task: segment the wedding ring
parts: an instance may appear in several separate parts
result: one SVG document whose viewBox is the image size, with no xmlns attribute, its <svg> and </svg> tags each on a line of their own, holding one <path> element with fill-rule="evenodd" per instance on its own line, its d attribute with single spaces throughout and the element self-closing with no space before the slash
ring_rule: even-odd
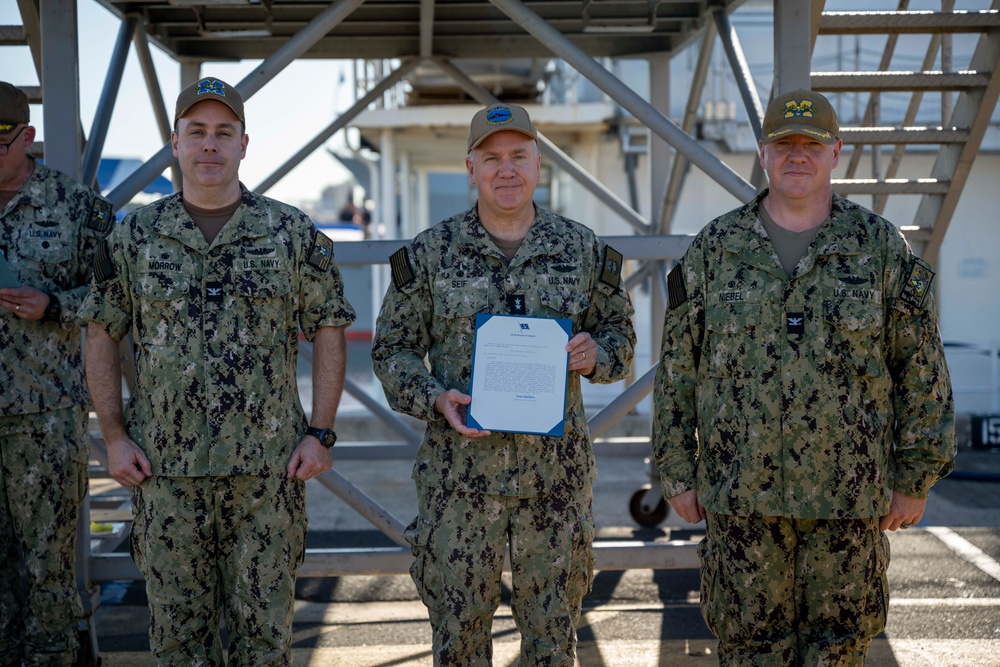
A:
<svg viewBox="0 0 1000 667">
<path fill-rule="evenodd" d="M 910 527 L 911 527 L 912 524 L 908 523 L 902 523 L 901 526 L 902 529 L 906 529 Z"/>
<path fill-rule="evenodd" d="M 585 360 L 587 357 L 586 351 L 582 353 L 582 358 Z"/>
<path fill-rule="evenodd" d="M 20 306 L 19 304 L 15 306 L 15 311 L 19 311 L 20 310 Z"/>
</svg>

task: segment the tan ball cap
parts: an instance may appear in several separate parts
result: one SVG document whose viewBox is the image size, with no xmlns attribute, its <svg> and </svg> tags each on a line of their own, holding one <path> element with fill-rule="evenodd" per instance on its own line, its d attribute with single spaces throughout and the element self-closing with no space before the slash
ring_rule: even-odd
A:
<svg viewBox="0 0 1000 667">
<path fill-rule="evenodd" d="M 467 150 L 471 151 L 477 147 L 487 138 L 496 132 L 505 131 L 514 131 L 519 132 L 537 140 L 537 132 L 526 110 L 519 105 L 499 103 L 482 109 L 475 114 L 470 125 L 467 146 Z"/>
<path fill-rule="evenodd" d="M 826 144 L 833 144 L 837 141 L 840 130 L 836 112 L 827 98 L 818 93 L 807 90 L 795 90 L 777 97 L 768 106 L 762 125 L 762 144 L 768 144 L 782 137 L 797 134 L 803 134 Z"/>
<path fill-rule="evenodd" d="M 181 91 L 177 98 L 175 114 L 175 121 L 183 116 L 197 103 L 208 100 L 213 100 L 223 103 L 231 109 L 241 122 L 245 123 L 244 103 L 241 95 L 235 88 L 223 81 L 209 77 L 200 80 L 190 85 Z"/>
<path fill-rule="evenodd" d="M 28 100 L 24 92 L 20 89 L 6 82 L 0 81 L 0 136 L 10 134 L 18 125 L 30 123 L 30 112 Z"/>
</svg>

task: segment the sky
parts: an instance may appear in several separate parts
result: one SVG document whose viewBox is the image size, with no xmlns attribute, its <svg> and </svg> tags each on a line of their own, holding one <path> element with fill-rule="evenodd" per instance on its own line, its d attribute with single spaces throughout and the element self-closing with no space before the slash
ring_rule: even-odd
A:
<svg viewBox="0 0 1000 667">
<path fill-rule="evenodd" d="M 241 181 L 253 189 L 336 118 L 335 111 L 348 108 L 354 102 L 348 85 L 340 82 L 341 69 L 351 65 L 344 61 L 296 60 L 246 102 L 248 149 L 240 170 Z M 134 46 L 130 48 L 102 157 L 148 159 L 162 147 L 146 85 Z M 81 118 L 85 134 L 89 135 L 119 29 L 120 20 L 93 0 L 78 0 L 79 60 Z M 321 147 L 268 191 L 266 195 L 297 205 L 318 199 L 324 187 L 347 180 L 348 172 Z M 40 84 L 27 46 L 0 46 L 0 78 L 15 85 L 34 86 Z M 180 88 L 180 66 L 150 41 L 150 49 L 168 115 L 172 119 L 175 100 Z M 217 77 L 235 86 L 261 62 L 256 60 L 236 63 L 203 63 L 201 75 Z M 20 25 L 22 21 L 15 2 L 0 2 L 0 25 Z M 44 125 L 41 105 L 31 105 L 31 122 L 38 130 L 38 138 L 44 141 Z M 343 131 L 326 142 L 327 147 L 343 146 Z"/>
</svg>

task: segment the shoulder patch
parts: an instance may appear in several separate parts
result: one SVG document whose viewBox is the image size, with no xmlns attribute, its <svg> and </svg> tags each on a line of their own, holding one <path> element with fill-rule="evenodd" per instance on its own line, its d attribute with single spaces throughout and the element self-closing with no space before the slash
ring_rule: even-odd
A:
<svg viewBox="0 0 1000 667">
<path fill-rule="evenodd" d="M 95 281 L 100 284 L 112 279 L 116 277 L 116 270 L 111 256 L 108 242 L 104 239 L 99 246 L 94 257 L 93 271 Z"/>
<path fill-rule="evenodd" d="M 390 256 L 390 264 L 393 281 L 397 289 L 401 289 L 412 283 L 416 278 L 409 258 L 408 249 L 404 247 L 398 250 Z"/>
<path fill-rule="evenodd" d="M 93 203 L 88 219 L 86 223 L 86 227 L 101 233 L 107 233 L 111 228 L 114 218 L 111 203 L 99 197 L 95 197 Z"/>
<path fill-rule="evenodd" d="M 922 307 L 930 290 L 935 273 L 926 262 L 914 256 L 910 263 L 908 276 L 900 294 L 900 299 L 916 307 Z"/>
<path fill-rule="evenodd" d="M 602 260 L 602 266 L 599 280 L 604 283 L 612 287 L 617 289 L 621 282 L 621 274 L 623 259 L 623 255 L 610 246 L 605 246 L 604 254 Z"/>
<path fill-rule="evenodd" d="M 306 258 L 307 263 L 322 272 L 328 271 L 331 266 L 333 258 L 333 241 L 319 230 L 314 227 L 310 242 L 310 247 L 307 253 Z"/>
<path fill-rule="evenodd" d="M 675 310 L 684 304 L 688 298 L 683 273 L 683 268 L 682 263 L 678 262 L 670 271 L 667 276 L 667 288 L 669 307 L 670 310 Z"/>
</svg>

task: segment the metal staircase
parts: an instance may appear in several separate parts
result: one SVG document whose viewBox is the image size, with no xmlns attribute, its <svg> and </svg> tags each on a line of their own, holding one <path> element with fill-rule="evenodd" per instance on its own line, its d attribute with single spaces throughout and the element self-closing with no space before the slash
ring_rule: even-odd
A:
<svg viewBox="0 0 1000 667">
<path fill-rule="evenodd" d="M 870 94 L 860 127 L 842 127 L 843 143 L 851 148 L 845 178 L 833 181 L 836 192 L 846 195 L 873 195 L 873 210 L 882 213 L 889 195 L 916 195 L 921 198 L 913 222 L 900 227 L 926 260 L 934 263 L 997 102 L 1000 84 L 1000 0 L 994 0 L 990 9 L 978 11 L 953 11 L 954 0 L 942 1 L 942 11 L 908 11 L 908 0 L 901 0 L 896 11 L 852 11 L 822 12 L 818 26 L 818 35 L 888 34 L 888 38 L 877 72 L 811 72 L 812 89 L 826 93 L 864 92 Z M 891 70 L 890 65 L 900 34 L 924 34 L 929 39 L 920 72 Z M 907 147 L 918 145 L 940 145 L 931 171 L 925 178 L 898 178 Z M 910 100 L 901 124 L 886 128 L 880 114 L 881 93 L 910 93 Z M 979 33 L 978 43 L 968 63 L 950 63 L 949 36 L 960 33 Z M 914 121 L 923 98 L 928 92 L 940 96 L 942 112 L 940 126 L 915 126 Z M 867 178 L 858 177 L 863 155 L 871 157 L 871 168 Z"/>
<path fill-rule="evenodd" d="M 29 47 L 39 81 L 41 81 L 41 45 L 39 16 L 37 0 L 17 0 L 22 20 L 22 25 L 0 25 L 0 46 L 11 47 Z M 9 83 L 19 87 L 26 95 L 30 104 L 40 104 L 42 100 L 41 86 L 35 85 L 23 85 L 25 82 L 10 81 Z M 43 142 L 37 140 L 31 148 L 30 153 L 40 157 L 44 154 Z"/>
</svg>

